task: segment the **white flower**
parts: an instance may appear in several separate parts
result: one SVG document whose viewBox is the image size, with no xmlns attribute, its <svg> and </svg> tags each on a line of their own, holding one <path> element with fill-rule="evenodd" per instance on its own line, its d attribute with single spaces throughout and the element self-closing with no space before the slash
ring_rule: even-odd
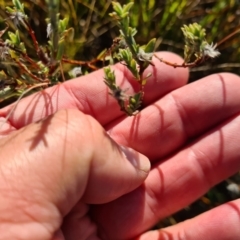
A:
<svg viewBox="0 0 240 240">
<path fill-rule="evenodd" d="M 8 54 L 9 56 L 9 48 L 6 46 L 1 46 L 0 49 L 0 59 L 2 60 L 6 60 L 7 56 Z"/>
<path fill-rule="evenodd" d="M 140 61 L 145 61 L 150 62 L 152 58 L 153 54 L 154 53 L 147 53 L 141 48 L 139 48 L 139 52 L 138 52 L 137 56 Z"/>
<path fill-rule="evenodd" d="M 73 77 L 77 77 L 81 75 L 82 75 L 82 71 L 81 67 L 77 67 L 73 68 L 70 72 L 70 75 Z"/>
<path fill-rule="evenodd" d="M 16 27 L 20 24 L 25 25 L 24 20 L 26 17 L 27 16 L 23 13 L 19 11 L 15 11 L 17 12 L 11 13 L 10 18 L 10 20 L 11 18 L 13 22 Z"/>
<path fill-rule="evenodd" d="M 220 53 L 217 49 L 216 51 L 217 44 L 214 45 L 213 42 L 210 46 L 208 43 L 204 46 L 203 51 L 203 57 L 207 57 L 214 58 L 219 56 L 220 54 Z"/>
<path fill-rule="evenodd" d="M 46 28 L 47 34 L 47 38 L 51 38 L 50 37 L 52 33 L 52 27 L 51 23 L 48 23 L 47 26 L 47 30 Z"/>
<path fill-rule="evenodd" d="M 227 190 L 234 194 L 239 195 L 240 194 L 240 190 L 239 186 L 235 183 L 229 183 L 227 187 Z"/>
</svg>

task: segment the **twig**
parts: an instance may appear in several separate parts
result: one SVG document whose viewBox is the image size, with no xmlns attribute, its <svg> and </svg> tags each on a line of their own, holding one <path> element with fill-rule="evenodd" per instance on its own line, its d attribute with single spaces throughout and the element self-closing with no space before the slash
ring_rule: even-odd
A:
<svg viewBox="0 0 240 240">
<path fill-rule="evenodd" d="M 61 60 L 63 62 L 73 64 L 79 65 L 83 65 L 88 67 L 92 69 L 92 70 L 96 70 L 99 69 L 95 66 L 93 64 L 97 62 L 99 59 L 95 59 L 91 61 L 81 61 L 68 59 L 63 57 Z"/>
<path fill-rule="evenodd" d="M 172 63 L 167 61 L 162 58 L 159 57 L 155 54 L 153 55 L 160 61 L 166 64 L 167 65 L 171 66 L 175 68 L 180 67 L 186 68 L 187 67 L 194 67 L 202 63 L 205 59 L 201 58 L 197 58 L 194 62 L 188 63 L 183 62 L 182 64 Z"/>
<path fill-rule="evenodd" d="M 31 76 L 31 77 L 39 82 L 43 82 L 46 80 L 42 80 L 41 78 L 39 78 L 32 73 L 30 73 L 32 72 L 28 70 L 26 66 L 21 63 L 20 61 L 16 60 L 15 61 L 21 69 Z"/>
</svg>

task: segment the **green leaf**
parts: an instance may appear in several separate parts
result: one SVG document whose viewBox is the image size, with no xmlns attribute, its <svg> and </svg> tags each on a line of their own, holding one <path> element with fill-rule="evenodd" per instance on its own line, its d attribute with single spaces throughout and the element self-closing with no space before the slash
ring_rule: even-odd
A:
<svg viewBox="0 0 240 240">
<path fill-rule="evenodd" d="M 134 59 L 133 58 L 128 66 L 127 66 L 137 80 L 138 79 L 140 78 L 137 66 L 136 60 Z"/>
<path fill-rule="evenodd" d="M 18 11 L 24 12 L 24 4 L 20 4 L 22 3 L 18 0 L 12 0 L 13 5 L 15 6 Z"/>
<path fill-rule="evenodd" d="M 129 12 L 129 11 L 132 7 L 134 4 L 134 2 L 130 2 L 130 3 L 123 5 L 123 12 L 125 13 Z"/>
<path fill-rule="evenodd" d="M 123 60 L 128 64 L 130 64 L 130 63 L 132 59 L 132 54 L 129 49 L 119 49 L 119 57 Z"/>
<path fill-rule="evenodd" d="M 119 4 L 121 3 L 116 2 L 112 2 L 112 4 L 113 8 L 118 15 L 121 16 L 122 12 L 123 14 L 123 9 L 121 5 Z"/>
<path fill-rule="evenodd" d="M 116 89 L 116 82 L 114 70 L 113 72 L 110 67 L 105 67 L 107 68 L 104 68 L 105 77 L 105 81 L 104 81 L 107 86 L 112 90 Z"/>
<path fill-rule="evenodd" d="M 126 19 L 129 14 L 127 11 L 126 13 L 123 13 L 119 16 L 123 19 Z"/>
<path fill-rule="evenodd" d="M 104 56 L 106 60 L 106 57 L 107 49 L 104 49 L 104 50 L 100 52 L 96 58 L 99 60 L 104 60 L 103 58 Z"/>
<path fill-rule="evenodd" d="M 206 33 L 205 29 L 199 24 L 197 23 L 192 23 L 194 24 L 184 25 L 181 29 L 182 31 L 186 40 L 189 41 L 203 41 L 205 39 Z"/>
<path fill-rule="evenodd" d="M 137 92 L 134 96 L 135 101 L 138 102 L 141 100 L 142 94 L 140 91 L 138 94 Z"/>
<path fill-rule="evenodd" d="M 137 31 L 136 28 L 133 28 L 129 27 L 129 35 L 133 36 L 132 37 L 136 35 Z"/>
<path fill-rule="evenodd" d="M 16 45 L 17 39 L 17 37 L 15 33 L 9 31 L 8 33 L 10 40 L 10 42 L 14 45 Z"/>
<path fill-rule="evenodd" d="M 154 52 L 156 40 L 156 38 L 154 38 L 150 40 L 145 47 L 145 49 L 144 49 L 146 53 L 150 53 Z"/>
<path fill-rule="evenodd" d="M 26 49 L 24 43 L 22 41 L 19 45 L 19 49 L 20 48 L 22 52 L 26 53 Z"/>
<path fill-rule="evenodd" d="M 11 14 L 16 12 L 17 11 L 7 6 L 5 8 L 7 12 Z"/>
<path fill-rule="evenodd" d="M 61 36 L 62 34 L 61 39 L 63 39 L 67 42 L 65 43 L 73 41 L 75 32 L 74 33 L 74 28 L 70 28 L 66 30 L 61 34 Z"/>
<path fill-rule="evenodd" d="M 19 46 L 21 42 L 19 32 L 17 29 L 15 33 L 16 37 L 16 45 Z"/>
<path fill-rule="evenodd" d="M 61 33 L 65 31 L 67 27 L 69 19 L 67 18 L 62 19 L 64 20 L 59 20 L 58 25 L 59 29 L 59 33 Z"/>
<path fill-rule="evenodd" d="M 127 107 L 127 112 L 129 113 L 130 117 L 131 115 L 135 115 L 137 111 L 141 106 L 141 104 L 142 92 L 137 92 L 139 93 L 134 94 L 134 96 L 130 96 L 129 99 L 129 105 Z"/>
<path fill-rule="evenodd" d="M 109 13 L 109 16 L 115 19 L 117 19 L 118 16 L 116 12 L 111 12 L 113 13 Z"/>
</svg>

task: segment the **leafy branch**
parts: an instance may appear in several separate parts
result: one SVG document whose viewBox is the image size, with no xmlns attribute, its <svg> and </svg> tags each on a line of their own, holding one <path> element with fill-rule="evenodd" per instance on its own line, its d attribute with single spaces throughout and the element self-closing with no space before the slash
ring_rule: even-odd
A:
<svg viewBox="0 0 240 240">
<path fill-rule="evenodd" d="M 145 70 L 149 65 L 149 64 L 153 65 L 151 61 L 152 59 L 156 39 L 151 39 L 147 44 L 143 46 L 139 46 L 136 42 L 134 37 L 137 32 L 135 28 L 130 27 L 129 15 L 129 11 L 134 3 L 132 2 L 122 6 L 117 2 L 112 2 L 114 12 L 109 14 L 117 23 L 120 29 L 120 36 L 114 41 L 111 53 L 114 53 L 114 57 L 125 65 L 133 75 L 139 85 L 139 91 L 134 94 L 129 96 L 124 92 L 127 92 L 116 85 L 114 74 L 109 68 L 105 68 L 105 82 L 111 91 L 111 95 L 116 98 L 120 106 L 121 110 L 130 116 L 137 114 L 141 106 L 144 94 L 144 86 L 151 75 L 152 74 L 148 74 L 147 77 L 143 78 L 143 74 Z"/>
<path fill-rule="evenodd" d="M 133 2 L 123 5 L 115 1 L 112 2 L 113 12 L 109 14 L 119 27 L 119 36 L 113 40 L 112 46 L 94 59 L 87 61 L 83 61 L 69 58 L 66 49 L 67 44 L 73 40 L 74 36 L 74 28 L 68 26 L 69 18 L 60 19 L 58 0 L 47 0 L 50 15 L 46 21 L 47 25 L 46 34 L 49 42 L 44 46 L 40 46 L 38 42 L 35 34 L 24 11 L 24 5 L 18 0 L 12 0 L 13 7 L 6 7 L 6 12 L 15 26 L 16 31 L 10 31 L 6 20 L 6 26 L 0 33 L 0 53 L 1 65 L 3 69 L 0 73 L 0 102 L 7 98 L 7 91 L 16 91 L 19 96 L 31 89 L 39 88 L 41 89 L 58 83 L 65 80 L 63 66 L 76 65 L 67 72 L 70 77 L 75 77 L 83 74 L 82 67 L 92 71 L 98 69 L 97 64 L 109 60 L 115 60 L 125 65 L 132 74 L 138 85 L 137 91 L 133 94 L 128 94 L 127 89 L 122 89 L 117 85 L 115 75 L 109 66 L 104 69 L 105 76 L 104 81 L 108 87 L 112 96 L 117 100 L 121 110 L 129 116 L 135 115 L 141 110 L 144 97 L 144 87 L 152 73 L 144 74 L 149 65 L 155 66 L 152 61 L 153 57 L 164 63 L 173 67 L 194 67 L 200 65 L 210 58 L 214 58 L 220 55 L 217 44 L 209 44 L 206 39 L 206 30 L 196 23 L 185 25 L 181 28 L 185 39 L 184 54 L 184 62 L 180 64 L 173 63 L 165 60 L 154 53 L 156 41 L 154 37 L 145 45 L 139 45 L 136 41 L 136 36 L 137 32 L 136 28 L 130 26 L 130 11 L 133 6 Z M 36 55 L 29 54 L 29 49 L 21 39 L 20 28 L 26 31 L 29 36 Z"/>
<path fill-rule="evenodd" d="M 175 67 L 193 67 L 197 66 L 202 63 L 211 58 L 214 58 L 220 55 L 220 53 L 216 48 L 218 44 L 210 44 L 205 40 L 206 33 L 205 29 L 200 26 L 199 24 L 195 23 L 191 24 L 189 24 L 189 26 L 184 25 L 182 28 L 182 33 L 183 31 L 185 41 L 184 52 L 184 62 L 181 64 L 177 64 L 166 61 L 164 59 L 160 58 L 155 54 L 153 55 L 157 58 L 162 62 L 168 65 Z M 193 57 L 196 58 L 192 61 L 191 61 Z"/>
<path fill-rule="evenodd" d="M 120 31 L 120 36 L 114 40 L 113 45 L 110 49 L 111 55 L 126 66 L 132 74 L 139 85 L 139 91 L 132 95 L 127 95 L 126 91 L 117 86 L 114 72 L 109 67 L 105 68 L 105 82 L 110 90 L 110 94 L 117 100 L 121 110 L 125 112 L 128 116 L 136 115 L 141 108 L 144 95 L 144 86 L 147 82 L 147 79 L 151 76 L 151 72 L 147 73 L 147 77 L 143 78 L 143 73 L 150 64 L 154 66 L 152 62 L 152 57 L 154 56 L 160 61 L 175 68 L 178 67 L 194 67 L 204 62 L 210 58 L 214 58 L 220 55 L 219 51 L 216 49 L 217 45 L 211 44 L 208 43 L 205 38 L 206 34 L 205 30 L 199 24 L 195 23 L 189 25 L 185 25 L 181 28 L 185 38 L 184 55 L 184 61 L 182 64 L 178 64 L 167 61 L 157 56 L 154 52 L 156 39 L 154 38 L 149 41 L 146 45 L 139 46 L 136 42 L 134 37 L 138 31 L 130 26 L 129 17 L 129 12 L 134 3 L 132 2 L 122 6 L 117 2 L 112 2 L 114 12 L 110 13 L 110 16 L 116 21 Z"/>
<path fill-rule="evenodd" d="M 48 0 L 48 2 L 50 17 L 46 19 L 47 25 L 46 34 L 48 41 L 45 46 L 40 46 L 37 40 L 35 33 L 30 24 L 29 19 L 20 0 L 12 0 L 13 6 L 11 7 L 7 6 L 5 10 L 8 17 L 5 21 L 6 26 L 0 33 L 0 57 L 2 70 L 0 72 L 0 102 L 12 96 L 11 92 L 17 95 L 15 96 L 20 96 L 24 93 L 31 93 L 28 89 L 45 88 L 65 80 L 63 68 L 63 64 L 74 65 L 78 65 L 69 71 L 69 76 L 74 77 L 82 74 L 81 67 L 83 66 L 91 70 L 97 70 L 96 63 L 102 59 L 97 58 L 90 61 L 83 61 L 68 59 L 66 52 L 66 45 L 74 39 L 74 30 L 72 27 L 68 27 L 68 18 L 59 19 L 58 7 L 59 1 L 55 0 Z M 20 32 L 29 36 L 32 43 L 32 47 L 35 51 L 35 55 L 29 53 L 30 48 L 25 45 L 24 41 L 22 41 Z M 16 31 L 10 31 L 9 29 L 8 18 L 12 21 Z"/>
</svg>

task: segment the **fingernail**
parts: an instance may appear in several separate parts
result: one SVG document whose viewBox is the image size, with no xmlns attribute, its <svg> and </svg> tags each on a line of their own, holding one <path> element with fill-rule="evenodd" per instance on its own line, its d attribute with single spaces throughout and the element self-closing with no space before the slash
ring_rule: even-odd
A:
<svg viewBox="0 0 240 240">
<path fill-rule="evenodd" d="M 144 155 L 130 148 L 124 146 L 120 146 L 120 148 L 124 156 L 131 162 L 134 167 L 145 172 L 149 172 L 151 167 L 151 165 L 149 159 Z"/>
</svg>

